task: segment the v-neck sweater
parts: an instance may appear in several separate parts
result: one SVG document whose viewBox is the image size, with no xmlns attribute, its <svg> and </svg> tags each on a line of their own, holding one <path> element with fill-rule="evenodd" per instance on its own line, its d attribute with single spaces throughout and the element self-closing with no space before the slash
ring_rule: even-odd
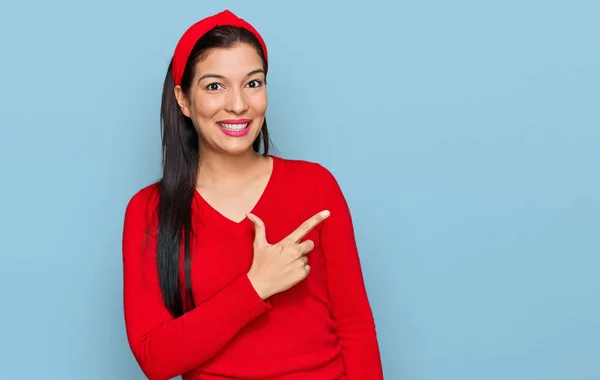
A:
<svg viewBox="0 0 600 380">
<path fill-rule="evenodd" d="M 336 179 L 328 169 L 318 163 L 274 157 L 271 176 L 252 212 L 264 221 L 267 239 L 270 244 L 277 243 L 317 212 L 327 209 L 332 214 L 305 237 L 315 243 L 314 248 L 307 256 L 311 270 L 307 278 L 288 290 L 262 300 L 247 277 L 253 258 L 254 226 L 248 218 L 238 222 L 227 218 L 210 205 L 197 191 L 194 195 L 192 205 L 192 290 L 195 308 L 174 319 L 163 304 L 156 264 L 156 224 L 157 186 L 153 184 L 138 191 L 130 200 L 126 208 L 123 233 L 124 314 L 128 341 L 135 358 L 144 374 L 151 380 L 169 379 L 181 375 L 183 380 L 257 379 L 266 380 L 381 380 L 383 376 L 375 324 L 365 285 L 349 207 Z"/>
</svg>

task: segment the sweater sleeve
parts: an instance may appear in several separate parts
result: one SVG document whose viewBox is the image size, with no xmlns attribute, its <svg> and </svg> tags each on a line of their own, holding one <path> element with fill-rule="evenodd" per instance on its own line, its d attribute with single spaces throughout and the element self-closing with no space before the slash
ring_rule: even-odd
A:
<svg viewBox="0 0 600 380">
<path fill-rule="evenodd" d="M 148 197 L 141 192 L 133 197 L 127 207 L 125 214 L 122 245 L 123 253 L 123 281 L 125 325 L 129 344 L 134 356 L 145 375 L 152 380 L 170 379 L 185 373 L 199 366 L 210 359 L 246 325 L 269 309 L 270 303 L 261 299 L 245 274 L 235 280 L 210 299 L 178 318 L 173 318 L 164 305 L 158 280 L 155 255 L 156 243 L 155 234 L 150 234 L 146 241 L 146 229 L 149 219 L 147 209 Z"/>
<path fill-rule="evenodd" d="M 365 287 L 350 211 L 345 198 L 338 183 L 329 170 L 322 168 L 321 184 L 322 208 L 330 210 L 331 214 L 323 223 L 321 233 L 321 244 L 326 266 L 328 290 L 333 309 L 333 316 L 338 326 L 338 335 L 342 350 L 342 355 L 348 380 L 383 380 L 383 373 L 374 319 Z"/>
</svg>

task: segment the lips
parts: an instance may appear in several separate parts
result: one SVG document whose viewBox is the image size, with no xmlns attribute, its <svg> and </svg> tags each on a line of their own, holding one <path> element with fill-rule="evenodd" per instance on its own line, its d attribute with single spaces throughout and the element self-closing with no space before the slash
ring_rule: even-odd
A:
<svg viewBox="0 0 600 380">
<path fill-rule="evenodd" d="M 248 119 L 237 119 L 235 120 L 223 120 L 218 122 L 219 125 L 224 129 L 234 131 L 240 131 L 246 128 L 250 122 L 250 120 Z"/>
<path fill-rule="evenodd" d="M 245 135 L 248 131 L 251 120 L 247 119 L 237 119 L 235 120 L 224 120 L 217 122 L 221 130 L 227 135 L 233 137 L 239 137 Z"/>
<path fill-rule="evenodd" d="M 218 123 L 221 127 L 222 128 L 228 130 L 237 131 L 245 129 L 248 125 L 250 123 L 224 123 L 220 122 Z"/>
</svg>

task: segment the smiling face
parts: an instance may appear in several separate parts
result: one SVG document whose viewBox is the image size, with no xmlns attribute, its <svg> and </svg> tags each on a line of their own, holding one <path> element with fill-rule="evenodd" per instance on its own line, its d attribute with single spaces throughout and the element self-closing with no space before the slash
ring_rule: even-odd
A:
<svg viewBox="0 0 600 380">
<path fill-rule="evenodd" d="M 199 137 L 200 150 L 216 152 L 222 154 L 237 155 L 248 152 L 261 130 L 265 117 L 267 98 L 263 62 L 256 49 L 248 44 L 242 43 L 230 48 L 215 48 L 208 51 L 203 59 L 197 63 L 189 92 L 186 96 L 179 86 L 175 86 L 175 94 L 183 114 L 191 119 Z"/>
</svg>

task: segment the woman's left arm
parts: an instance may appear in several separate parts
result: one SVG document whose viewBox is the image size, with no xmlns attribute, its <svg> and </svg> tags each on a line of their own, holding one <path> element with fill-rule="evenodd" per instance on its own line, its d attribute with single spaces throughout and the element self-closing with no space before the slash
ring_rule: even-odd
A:
<svg viewBox="0 0 600 380">
<path fill-rule="evenodd" d="M 374 319 L 365 287 L 350 211 L 345 198 L 338 183 L 330 171 L 323 167 L 319 185 L 321 189 L 322 201 L 322 208 L 330 210 L 331 214 L 322 224 L 320 241 L 326 265 L 328 290 L 333 308 L 333 316 L 338 325 L 338 334 L 342 349 L 342 353 L 348 380 L 378 380 L 383 379 L 383 373 Z"/>
</svg>

